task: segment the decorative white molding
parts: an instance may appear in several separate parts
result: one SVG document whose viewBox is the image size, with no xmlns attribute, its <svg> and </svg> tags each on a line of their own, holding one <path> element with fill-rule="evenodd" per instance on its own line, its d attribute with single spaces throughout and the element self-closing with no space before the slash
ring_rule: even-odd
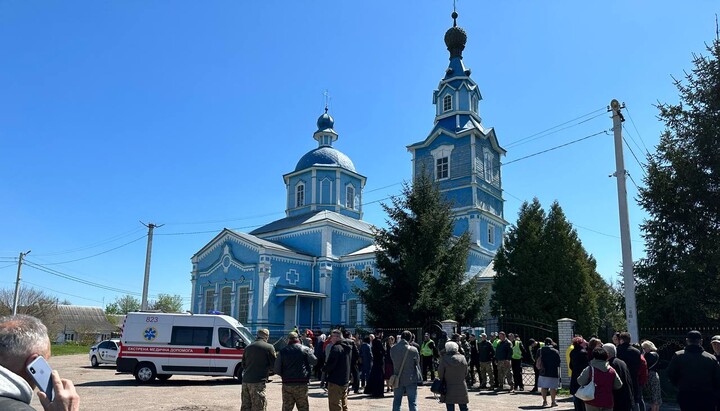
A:
<svg viewBox="0 0 720 411">
<path fill-rule="evenodd" d="M 294 269 L 289 269 L 285 277 L 286 277 L 286 281 L 292 285 L 296 285 L 300 280 L 300 273 Z"/>
</svg>

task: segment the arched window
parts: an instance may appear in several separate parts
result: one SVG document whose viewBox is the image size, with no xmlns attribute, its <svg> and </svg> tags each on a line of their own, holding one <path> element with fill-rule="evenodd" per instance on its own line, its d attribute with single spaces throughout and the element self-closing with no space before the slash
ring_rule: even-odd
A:
<svg viewBox="0 0 720 411">
<path fill-rule="evenodd" d="M 304 183 L 300 183 L 296 185 L 295 195 L 296 203 L 296 207 L 302 207 L 305 203 L 305 189 L 304 191 L 305 186 Z"/>
<path fill-rule="evenodd" d="M 355 193 L 354 186 L 350 185 L 349 184 L 346 188 L 346 208 L 351 209 L 355 209 Z"/>
<path fill-rule="evenodd" d="M 358 303 L 357 299 L 351 299 L 349 300 L 348 301 L 348 324 L 350 327 L 354 327 L 357 325 L 358 319 Z"/>
<path fill-rule="evenodd" d="M 443 99 L 443 112 L 446 112 L 451 110 L 452 108 L 452 96 L 448 94 L 449 95 L 445 95 Z"/>
<path fill-rule="evenodd" d="M 247 324 L 248 320 L 249 306 L 249 287 L 245 286 L 246 287 L 240 287 L 237 289 L 238 307 L 238 311 L 237 320 L 243 324 Z"/>
<path fill-rule="evenodd" d="M 209 313 L 211 311 L 215 310 L 214 301 L 215 292 L 214 289 L 207 289 L 205 292 L 205 313 Z"/>
<path fill-rule="evenodd" d="M 226 315 L 231 315 L 231 287 L 227 286 L 222 288 L 221 293 L 221 307 L 220 311 L 221 311 Z"/>
</svg>

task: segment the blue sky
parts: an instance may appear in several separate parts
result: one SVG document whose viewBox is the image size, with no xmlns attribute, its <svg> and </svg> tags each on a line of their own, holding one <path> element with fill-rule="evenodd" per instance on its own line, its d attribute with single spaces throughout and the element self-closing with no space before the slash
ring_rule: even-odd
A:
<svg viewBox="0 0 720 411">
<path fill-rule="evenodd" d="M 190 298 L 190 257 L 225 227 L 246 231 L 285 215 L 283 174 L 293 170 L 298 159 L 317 144 L 311 137 L 324 106 L 323 90 L 330 90 L 330 112 L 340 137 L 334 145 L 352 159 L 358 171 L 366 176 L 364 220 L 381 226 L 386 221 L 378 200 L 400 193 L 400 183 L 410 177 L 410 155 L 404 147 L 425 138 L 433 124 L 432 94 L 449 62 L 442 36 L 451 25 L 452 1 L 423 0 L 391 2 L 86 1 L 56 2 L 5 0 L 0 7 L 0 288 L 13 288 L 18 253 L 32 250 L 27 260 L 45 267 L 45 271 L 24 265 L 22 279 L 74 304 L 103 306 L 126 291 L 142 292 L 147 230 L 140 222 L 160 224 L 153 241 L 150 294 L 168 293 Z M 458 24 L 469 34 L 464 59 L 484 97 L 479 106 L 485 127 L 493 127 L 507 152 L 504 163 L 611 128 L 611 120 L 604 109 L 613 97 L 627 104 L 625 136 L 640 162 L 646 147 L 652 153 L 662 130 L 654 104 L 679 100 L 671 79 L 692 68 L 692 53 L 702 53 L 715 34 L 716 1 L 619 1 L 487 2 L 460 0 Z M 521 201 L 538 197 L 546 208 L 557 199 L 589 252 L 597 258 L 600 274 L 615 281 L 621 261 L 616 189 L 613 142 L 611 132 L 502 167 L 506 219 L 514 223 Z M 635 202 L 636 187 L 628 181 L 634 258 L 644 255 L 639 226 L 645 215 Z M 625 146 L 626 167 L 637 184 L 642 184 L 642 169 Z M 47 270 L 118 289 L 106 290 L 63 278 Z"/>
</svg>

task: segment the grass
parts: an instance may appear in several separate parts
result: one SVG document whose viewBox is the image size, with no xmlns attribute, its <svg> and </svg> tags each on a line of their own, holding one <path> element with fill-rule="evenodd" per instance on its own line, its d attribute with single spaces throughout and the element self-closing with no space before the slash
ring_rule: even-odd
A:
<svg viewBox="0 0 720 411">
<path fill-rule="evenodd" d="M 53 344 L 51 351 L 53 356 L 58 356 L 80 354 L 87 354 L 90 349 L 90 345 L 70 344 Z"/>
</svg>

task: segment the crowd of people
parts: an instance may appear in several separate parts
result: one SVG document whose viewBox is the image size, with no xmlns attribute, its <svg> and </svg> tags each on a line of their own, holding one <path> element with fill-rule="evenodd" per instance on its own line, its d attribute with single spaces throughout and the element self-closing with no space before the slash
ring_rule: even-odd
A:
<svg viewBox="0 0 720 411">
<path fill-rule="evenodd" d="M 468 410 L 469 390 L 478 389 L 524 391 L 522 363 L 530 361 L 536 374 L 531 392 L 540 390 L 543 406 L 557 406 L 556 397 L 560 381 L 561 356 L 554 341 L 550 337 L 541 342 L 530 339 L 526 348 L 518 335 L 501 331 L 490 335 L 454 334 L 446 341 L 437 341 L 427 332 L 419 342 L 412 332 L 405 330 L 399 335 L 386 335 L 381 328 L 363 338 L 339 329 L 332 330 L 327 336 L 319 331 L 290 332 L 287 337 L 288 344 L 277 352 L 268 341 L 270 333 L 267 329 L 258 329 L 256 340 L 244 349 L 241 411 L 267 410 L 266 385 L 274 373 L 281 378 L 283 410 L 309 410 L 308 385 L 314 377 L 327 393 L 329 411 L 348 410 L 348 396 L 350 392 L 376 398 L 393 395 L 393 410 L 400 410 L 405 397 L 410 411 L 417 410 L 418 387 L 440 381 L 439 400 L 451 411 L 457 404 L 461 411 Z M 576 335 L 565 353 L 575 411 L 659 411 L 662 399 L 658 366 L 660 359 L 655 344 L 647 339 L 633 345 L 630 333 L 623 332 L 612 335 L 612 342 L 605 343 L 595 336 L 588 340 Z M 35 383 L 27 371 L 27 365 L 40 356 L 48 359 L 51 354 L 47 328 L 36 318 L 24 315 L 0 317 L 0 410 L 32 410 L 30 404 Z M 677 400 L 682 411 L 720 411 L 720 334 L 711 338 L 712 355 L 703 349 L 701 332 L 692 331 L 687 334 L 685 349 L 675 353 L 666 370 L 667 379 L 678 389 Z M 72 382 L 53 372 L 51 376 L 55 395 L 51 400 L 40 390 L 37 395 L 45 411 L 78 410 L 80 399 Z M 586 393 L 588 384 L 595 388 L 591 396 Z"/>
</svg>

